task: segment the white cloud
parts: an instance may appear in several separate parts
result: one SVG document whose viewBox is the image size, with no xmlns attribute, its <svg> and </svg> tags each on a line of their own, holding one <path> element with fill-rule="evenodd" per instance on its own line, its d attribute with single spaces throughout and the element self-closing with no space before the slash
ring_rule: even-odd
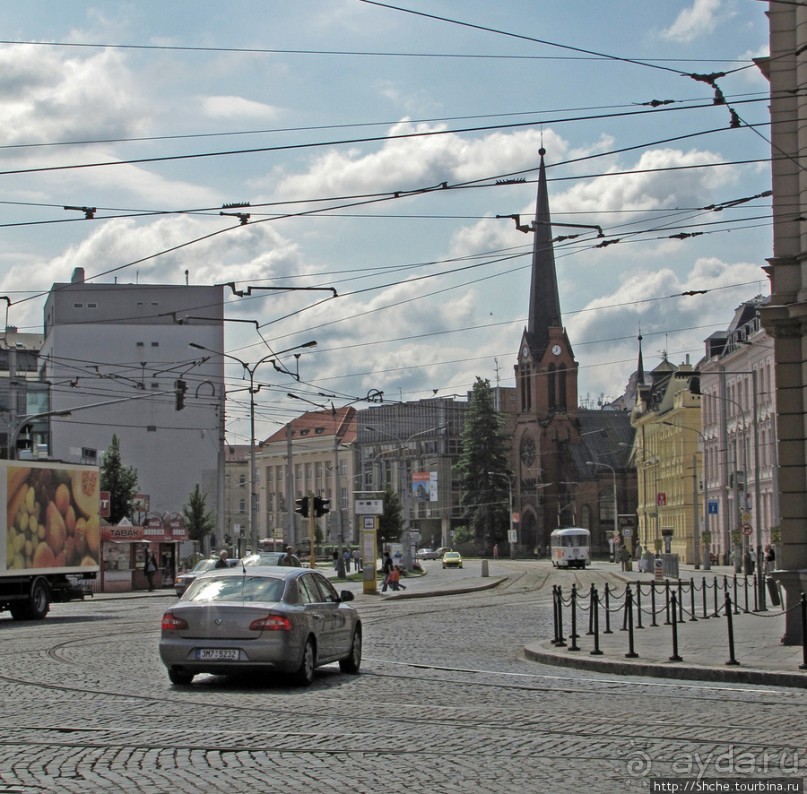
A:
<svg viewBox="0 0 807 794">
<path fill-rule="evenodd" d="M 709 34 L 714 31 L 719 22 L 722 0 L 695 0 L 691 8 L 683 9 L 673 23 L 661 33 L 663 37 L 674 41 L 687 42 Z"/>
<path fill-rule="evenodd" d="M 228 95 L 224 96 L 211 96 L 202 98 L 202 106 L 204 114 L 211 118 L 228 120 L 231 124 L 237 124 L 238 120 L 251 121 L 268 121 L 275 120 L 280 114 L 279 109 L 267 104 L 251 100 L 239 96 Z"/>
</svg>

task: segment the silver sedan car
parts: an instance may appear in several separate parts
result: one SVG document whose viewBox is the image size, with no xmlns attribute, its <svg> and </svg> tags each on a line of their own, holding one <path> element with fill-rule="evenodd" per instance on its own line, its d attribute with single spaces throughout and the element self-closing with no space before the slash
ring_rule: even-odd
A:
<svg viewBox="0 0 807 794">
<path fill-rule="evenodd" d="M 311 684 L 316 666 L 338 661 L 342 672 L 358 674 L 362 652 L 362 627 L 357 611 L 346 602 L 354 599 L 350 590 L 339 594 L 319 571 L 290 567 L 253 567 L 215 570 L 198 576 L 179 601 L 163 615 L 159 652 L 171 683 L 181 686 L 189 685 L 196 674 L 204 673 L 226 675 L 242 672 L 271 672 L 290 673 L 298 684 Z"/>
</svg>

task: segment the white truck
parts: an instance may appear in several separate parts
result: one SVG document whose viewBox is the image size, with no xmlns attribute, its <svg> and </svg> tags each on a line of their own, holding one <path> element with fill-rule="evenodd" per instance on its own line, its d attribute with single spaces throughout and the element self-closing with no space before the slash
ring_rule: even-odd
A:
<svg viewBox="0 0 807 794">
<path fill-rule="evenodd" d="M 39 620 L 46 616 L 52 602 L 63 602 L 89 594 L 88 580 L 94 579 L 100 568 L 101 539 L 100 498 L 100 471 L 98 467 L 55 462 L 0 461 L 0 504 L 6 504 L 5 520 L 1 530 L 6 539 L 0 545 L 0 612 L 9 611 L 15 620 Z"/>
</svg>

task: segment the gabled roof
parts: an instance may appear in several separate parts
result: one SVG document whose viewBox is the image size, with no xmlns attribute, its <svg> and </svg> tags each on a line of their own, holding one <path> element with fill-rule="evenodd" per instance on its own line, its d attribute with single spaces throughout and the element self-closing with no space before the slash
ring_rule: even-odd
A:
<svg viewBox="0 0 807 794">
<path fill-rule="evenodd" d="M 343 444 L 350 444 L 355 442 L 356 434 L 355 408 L 349 406 L 332 410 L 308 411 L 293 420 L 264 441 L 264 445 L 287 441 L 289 428 L 293 439 L 297 440 L 311 438 L 335 437 Z"/>
</svg>

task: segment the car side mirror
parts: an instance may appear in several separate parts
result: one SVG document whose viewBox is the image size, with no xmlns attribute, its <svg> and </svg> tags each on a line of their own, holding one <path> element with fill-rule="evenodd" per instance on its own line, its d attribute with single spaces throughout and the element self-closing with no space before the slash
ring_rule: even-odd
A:
<svg viewBox="0 0 807 794">
<path fill-rule="evenodd" d="M 354 600 L 354 596 L 353 592 L 346 590 L 342 590 L 340 594 L 340 601 L 345 602 Z"/>
</svg>

